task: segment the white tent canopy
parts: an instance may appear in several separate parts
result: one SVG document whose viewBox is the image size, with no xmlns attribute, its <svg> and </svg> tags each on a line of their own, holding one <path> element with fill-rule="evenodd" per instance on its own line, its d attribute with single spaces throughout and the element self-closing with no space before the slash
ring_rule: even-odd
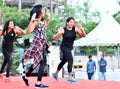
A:
<svg viewBox="0 0 120 89">
<path fill-rule="evenodd" d="M 117 23 L 115 19 L 108 13 L 107 13 L 103 15 L 101 21 L 95 29 L 94 29 L 88 34 L 87 35 L 85 38 L 80 38 L 80 39 L 75 41 L 74 44 L 74 46 L 103 46 L 118 45 L 116 44 L 120 43 L 120 27 L 119 23 Z"/>
</svg>

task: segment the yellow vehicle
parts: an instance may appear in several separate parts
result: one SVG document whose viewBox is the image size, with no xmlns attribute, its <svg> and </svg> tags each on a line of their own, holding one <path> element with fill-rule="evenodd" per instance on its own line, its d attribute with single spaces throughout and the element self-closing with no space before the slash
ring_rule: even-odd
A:
<svg viewBox="0 0 120 89">
<path fill-rule="evenodd" d="M 85 65 L 83 63 L 79 63 L 77 62 L 73 64 L 73 67 L 76 68 L 83 68 Z"/>
</svg>

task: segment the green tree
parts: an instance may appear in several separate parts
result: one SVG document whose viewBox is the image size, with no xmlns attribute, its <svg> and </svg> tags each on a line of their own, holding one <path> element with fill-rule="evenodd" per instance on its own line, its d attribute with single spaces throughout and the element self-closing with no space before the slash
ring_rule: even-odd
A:
<svg viewBox="0 0 120 89">
<path fill-rule="evenodd" d="M 65 22 L 67 21 L 65 21 L 67 17 L 72 16 L 75 18 L 76 22 L 77 23 L 81 23 L 85 29 L 86 33 L 88 33 L 93 29 L 96 27 L 97 23 L 93 20 L 91 19 L 96 19 L 98 16 L 98 22 L 99 20 L 99 15 L 100 15 L 98 11 L 95 11 L 91 13 L 89 7 L 90 9 L 90 6 L 88 2 L 86 2 L 84 3 L 84 7 L 80 7 L 82 6 L 76 4 L 76 7 L 74 7 L 68 4 L 66 0 L 63 2 L 63 6 L 65 7 L 59 9 L 60 14 L 56 15 L 58 14 L 52 13 L 52 17 L 50 23 L 48 27 L 47 36 L 48 34 L 48 40 L 51 41 L 52 41 L 52 37 L 57 31 L 58 27 L 62 26 L 63 27 L 65 26 Z M 81 18 L 85 18 L 86 19 L 81 19 Z M 62 38 L 58 39 L 61 40 L 61 39 Z M 77 39 L 79 38 L 78 36 Z"/>
<path fill-rule="evenodd" d="M 5 5 L 1 5 L 3 6 L 0 6 L 1 10 L 5 13 L 3 14 L 4 16 L 4 22 L 6 22 L 8 20 L 13 20 L 16 26 L 18 26 L 24 30 L 27 28 L 28 24 L 29 21 L 28 21 L 30 9 L 23 9 L 20 13 L 16 7 L 13 7 L 11 8 Z M 26 36 L 28 35 L 26 35 L 22 37 L 25 39 L 27 39 L 31 37 L 31 35 Z M 18 37 L 20 37 L 19 35 Z"/>
<path fill-rule="evenodd" d="M 4 22 L 5 22 L 10 19 L 11 20 L 13 20 L 15 24 L 16 25 L 23 29 L 25 29 L 26 28 L 28 24 L 29 10 L 25 9 L 21 12 L 20 13 L 16 7 L 10 8 L 7 6 L 1 6 L 2 9 L 4 13 Z"/>
<path fill-rule="evenodd" d="M 68 16 L 74 16 L 75 10 L 74 12 L 74 8 L 70 5 L 68 5 L 66 0 L 63 2 L 64 8 L 60 8 L 59 11 L 60 13 L 58 14 L 52 13 L 51 17 L 52 15 L 50 23 L 48 27 L 47 33 L 48 37 L 48 41 L 52 42 L 52 36 L 56 33 L 57 33 L 59 27 L 64 27 L 65 25 L 65 21 Z M 58 41 L 61 41 L 61 38 L 59 38 Z"/>
<path fill-rule="evenodd" d="M 89 22 L 94 22 L 98 23 L 100 20 L 100 15 L 99 11 L 95 10 L 96 9 L 92 10 L 90 9 L 92 9 L 91 6 L 90 0 L 85 0 L 83 3 L 83 5 L 80 5 L 80 3 L 76 3 L 75 10 L 75 14 L 76 12 L 75 17 L 78 21 L 83 21 L 84 23 Z"/>
<path fill-rule="evenodd" d="M 48 25 L 47 36 L 47 40 L 50 42 L 52 42 L 52 37 L 56 32 L 57 34 L 57 30 L 61 25 L 62 24 L 59 19 L 59 18 L 56 14 L 52 14 L 51 20 L 49 26 Z"/>
<path fill-rule="evenodd" d="M 117 11 L 119 12 L 115 14 L 114 17 L 119 24 L 120 24 L 120 11 Z"/>
<path fill-rule="evenodd" d="M 75 5 L 78 7 L 74 7 L 68 4 L 66 0 L 64 0 L 63 4 L 64 8 L 59 9 L 60 14 L 51 13 L 52 15 L 51 14 L 51 19 L 50 23 L 48 27 L 47 33 L 48 37 L 48 41 L 50 42 L 52 41 L 52 37 L 57 31 L 57 30 L 60 26 L 64 27 L 65 25 L 65 21 L 68 16 L 73 16 L 77 22 L 75 23 L 81 23 L 85 29 L 85 30 L 87 33 L 91 31 L 96 25 L 96 22 L 92 21 L 91 19 L 94 19 L 93 17 L 95 17 L 96 15 L 96 17 L 100 15 L 96 12 L 95 12 L 90 15 L 91 12 L 88 10 L 90 10 L 89 8 L 90 6 L 88 2 L 86 2 L 84 3 L 84 7 L 82 7 L 78 5 Z M 23 29 L 25 29 L 27 26 L 29 22 L 28 21 L 30 9 L 22 9 L 22 10 L 20 13 L 16 7 L 10 8 L 7 6 L 3 5 L 1 6 L 0 7 L 4 12 L 4 22 L 8 20 L 8 19 L 12 19 L 15 23 L 18 26 Z M 30 35 L 25 35 L 24 38 L 26 39 L 31 37 L 31 33 Z M 82 19 L 80 18 L 84 18 L 84 20 Z M 61 40 L 61 39 L 62 38 L 58 39 Z M 92 18 L 90 19 L 88 18 Z"/>
<path fill-rule="evenodd" d="M 4 1 L 0 0 L 0 6 L 4 3 L 2 2 Z"/>
</svg>

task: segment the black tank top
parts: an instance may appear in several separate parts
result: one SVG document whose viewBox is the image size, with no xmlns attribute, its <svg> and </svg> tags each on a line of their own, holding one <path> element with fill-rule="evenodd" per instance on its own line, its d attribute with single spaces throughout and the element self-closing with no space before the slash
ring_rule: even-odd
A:
<svg viewBox="0 0 120 89">
<path fill-rule="evenodd" d="M 65 26 L 64 29 L 63 27 L 64 31 L 62 42 L 61 46 L 62 45 L 68 48 L 73 49 L 73 44 L 76 37 L 75 27 L 72 28 L 72 30 L 68 30 Z"/>
<path fill-rule="evenodd" d="M 13 42 L 15 38 L 15 32 L 13 30 L 9 32 L 6 32 L 6 34 L 3 39 L 3 40 L 2 48 L 5 49 L 3 48 L 7 49 L 8 52 L 12 52 L 13 50 Z"/>
</svg>

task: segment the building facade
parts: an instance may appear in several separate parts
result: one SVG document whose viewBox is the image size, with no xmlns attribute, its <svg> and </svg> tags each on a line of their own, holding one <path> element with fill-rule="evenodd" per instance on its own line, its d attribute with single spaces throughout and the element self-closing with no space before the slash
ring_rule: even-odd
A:
<svg viewBox="0 0 120 89">
<path fill-rule="evenodd" d="M 58 7 L 62 5 L 63 5 L 62 2 L 62 0 L 3 0 L 3 3 L 11 7 L 14 7 L 15 6 L 19 8 L 19 9 L 26 8 L 30 8 L 35 5 L 37 4 L 41 4 L 46 7 L 50 9 L 51 12 L 55 12 Z"/>
</svg>

